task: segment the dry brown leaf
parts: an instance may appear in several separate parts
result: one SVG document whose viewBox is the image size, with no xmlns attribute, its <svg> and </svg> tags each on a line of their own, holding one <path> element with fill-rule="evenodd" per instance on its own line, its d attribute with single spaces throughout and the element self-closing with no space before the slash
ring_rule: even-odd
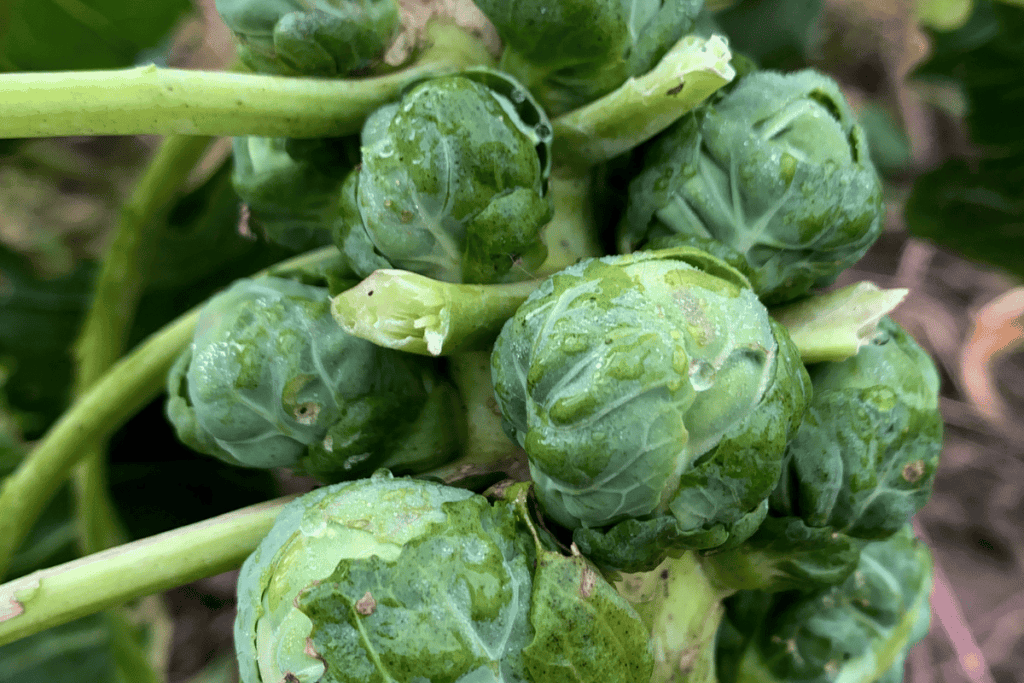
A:
<svg viewBox="0 0 1024 683">
<path fill-rule="evenodd" d="M 991 301 L 980 309 L 974 316 L 973 326 L 963 346 L 960 357 L 960 380 L 963 391 L 981 415 L 1002 431 L 1013 428 L 1011 412 L 999 391 L 995 376 L 995 365 L 1000 358 L 1024 347 L 1024 286 L 1011 290 Z"/>
</svg>

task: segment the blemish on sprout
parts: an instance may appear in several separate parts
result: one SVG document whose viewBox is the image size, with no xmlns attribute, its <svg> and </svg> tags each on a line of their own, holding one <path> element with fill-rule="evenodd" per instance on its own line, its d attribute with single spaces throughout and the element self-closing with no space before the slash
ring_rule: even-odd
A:
<svg viewBox="0 0 1024 683">
<path fill-rule="evenodd" d="M 319 404 L 312 402 L 308 402 L 297 405 L 294 411 L 294 416 L 297 422 L 303 425 L 310 425 L 315 423 L 319 414 L 320 410 Z"/>
<path fill-rule="evenodd" d="M 377 604 L 370 591 L 367 591 L 362 598 L 355 602 L 355 610 L 361 615 L 366 616 L 373 614 L 376 608 Z"/>
<path fill-rule="evenodd" d="M 586 565 L 584 565 L 582 570 L 580 584 L 580 596 L 584 599 L 588 599 L 591 595 L 597 582 L 597 576 L 593 569 Z"/>
<path fill-rule="evenodd" d="M 925 473 L 925 465 L 924 461 L 919 459 L 906 465 L 903 469 L 902 476 L 904 480 L 910 483 L 915 483 L 923 477 Z"/>
</svg>

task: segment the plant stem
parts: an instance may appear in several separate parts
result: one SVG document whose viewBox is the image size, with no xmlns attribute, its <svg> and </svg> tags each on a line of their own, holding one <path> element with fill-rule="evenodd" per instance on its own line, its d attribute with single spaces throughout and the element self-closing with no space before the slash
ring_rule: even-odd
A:
<svg viewBox="0 0 1024 683">
<path fill-rule="evenodd" d="M 130 417 L 164 390 L 167 373 L 177 357 L 191 340 L 201 306 L 197 306 L 149 337 L 119 361 L 95 383 L 61 416 L 14 472 L 7 477 L 0 488 L 0 578 L 6 574 L 14 553 L 70 471 L 85 453 L 81 445 L 108 437 Z M 280 273 L 336 257 L 337 251 L 333 246 L 295 257 L 273 267 L 274 272 Z"/>
<path fill-rule="evenodd" d="M 668 558 L 652 571 L 619 575 L 614 584 L 618 592 L 632 604 L 650 631 L 656 668 L 651 683 L 670 683 L 678 681 L 689 683 L 712 683 L 716 680 L 714 656 L 715 636 L 724 613 L 723 599 L 736 591 L 715 587 L 704 573 L 695 551 L 688 551 L 676 558 Z"/>
<path fill-rule="evenodd" d="M 526 453 L 504 433 L 501 424 L 502 416 L 494 396 L 489 351 L 468 351 L 449 356 L 449 372 L 459 391 L 465 409 L 467 432 L 462 456 L 454 461 L 429 471 L 421 475 L 436 477 L 447 483 L 500 470 L 514 478 L 527 478 L 528 467 Z"/>
<path fill-rule="evenodd" d="M 334 318 L 347 333 L 385 347 L 416 354 L 436 356 L 471 350 L 489 349 L 506 321 L 536 288 L 539 282 L 533 281 L 505 284 L 465 284 L 442 282 L 405 270 L 382 269 L 373 272 L 359 284 L 333 297 L 331 309 Z"/>
<path fill-rule="evenodd" d="M 606 161 L 650 139 L 700 104 L 716 91 L 735 77 L 735 71 L 729 62 L 731 55 L 726 42 L 718 35 L 707 39 L 688 35 L 679 40 L 654 68 L 639 77 L 629 79 L 614 91 L 592 102 L 553 119 L 555 154 L 562 162 L 586 166 Z"/>
<path fill-rule="evenodd" d="M 103 374 L 123 353 L 148 274 L 149 259 L 164 224 L 161 214 L 170 204 L 209 145 L 211 139 L 206 137 L 171 136 L 164 139 L 123 207 L 96 281 L 92 302 L 76 345 L 76 380 L 75 395 L 79 396 Z M 105 450 L 100 442 L 87 447 L 89 451 L 75 472 L 74 481 L 82 553 L 93 553 L 124 541 L 113 503 L 109 498 L 106 473 Z"/>
<path fill-rule="evenodd" d="M 87 451 L 81 447 L 108 436 L 163 389 L 166 375 L 179 353 L 190 342 L 199 311 L 198 306 L 146 340 L 137 349 L 117 363 L 84 393 L 58 420 L 14 472 L 6 478 L 0 491 L 0 577 L 5 574 L 14 552 L 27 535 L 32 525 L 66 478 L 71 468 Z"/>
<path fill-rule="evenodd" d="M 427 76 L 492 61 L 480 42 L 454 25 L 434 25 L 429 33 L 434 43 L 414 65 L 391 74 L 363 79 L 321 79 L 157 68 L 154 64 L 122 70 L 14 73 L 0 76 L 0 138 L 15 138 L 78 135 L 171 134 L 219 136 L 249 135 L 304 138 L 338 136 L 358 132 L 367 114 L 395 98 L 408 83 Z"/>
<path fill-rule="evenodd" d="M 289 496 L 250 507 L 94 554 L 62 565 L 38 571 L 0 586 L 0 646 L 29 635 L 130 600 L 181 585 L 237 567 L 250 554 L 269 531 L 284 504 L 295 496 Z"/>
<path fill-rule="evenodd" d="M 770 315 L 786 328 L 800 352 L 802 361 L 806 364 L 828 361 L 839 361 L 855 355 L 860 347 L 870 342 L 875 336 L 879 322 L 902 302 L 909 291 L 905 289 L 884 290 L 869 282 L 859 282 L 853 285 L 771 309 Z"/>
<path fill-rule="evenodd" d="M 75 397 L 79 396 L 123 354 L 150 268 L 150 258 L 165 224 L 164 214 L 209 146 L 211 137 L 170 136 L 163 139 L 122 208 L 94 287 L 93 298 L 75 349 L 76 362 Z M 80 551 L 87 555 L 125 542 L 127 536 L 110 493 L 107 472 L 107 451 L 105 439 L 82 447 L 87 451 L 72 476 Z M 161 670 L 151 662 L 147 645 L 142 642 L 140 630 L 133 627 L 124 607 L 110 609 L 106 615 L 116 662 L 136 681 L 156 683 L 162 679 Z M 161 601 L 151 598 L 150 612 L 167 612 Z M 168 616 L 162 613 L 156 622 L 165 622 Z M 164 659 L 158 651 L 156 660 Z"/>
<path fill-rule="evenodd" d="M 548 256 L 535 275 L 539 278 L 544 278 L 573 264 L 582 258 L 599 257 L 603 254 L 593 227 L 597 222 L 593 214 L 592 203 L 593 182 L 590 172 L 584 168 L 555 166 L 549 180 L 549 192 L 554 208 L 554 217 L 543 229 L 542 235 L 548 250 Z"/>
<path fill-rule="evenodd" d="M 75 348 L 75 354 L 78 367 L 76 393 L 80 394 L 116 361 L 125 346 L 136 308 L 145 285 L 148 257 L 163 225 L 161 214 L 180 192 L 183 185 L 211 142 L 210 137 L 180 136 L 165 137 L 151 159 L 148 166 L 136 183 L 132 194 L 123 207 L 96 281 L 94 297 Z"/>
</svg>

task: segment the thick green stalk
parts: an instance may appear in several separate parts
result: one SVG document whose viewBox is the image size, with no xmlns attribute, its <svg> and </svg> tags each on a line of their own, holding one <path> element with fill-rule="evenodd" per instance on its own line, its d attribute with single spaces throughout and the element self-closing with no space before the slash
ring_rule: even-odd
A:
<svg viewBox="0 0 1024 683">
<path fill-rule="evenodd" d="M 211 137 L 171 136 L 163 139 L 121 211 L 94 287 L 93 298 L 75 349 L 76 363 L 75 396 L 79 396 L 123 354 L 148 275 L 150 259 L 164 224 L 162 215 L 182 188 L 209 145 Z M 109 490 L 105 441 L 81 446 L 87 451 L 72 477 L 80 549 L 83 555 L 91 554 L 125 542 L 126 536 Z M 131 624 L 124 609 L 114 608 L 107 615 L 115 658 L 126 671 L 130 671 L 132 680 L 156 682 L 163 678 Z M 152 609 L 164 609 L 158 600 Z"/>
<path fill-rule="evenodd" d="M 563 163 L 585 166 L 606 161 L 650 139 L 706 100 L 713 93 L 735 77 L 735 71 L 729 62 L 731 55 L 727 43 L 719 35 L 706 39 L 695 36 L 685 36 L 677 42 L 654 68 L 639 77 L 629 79 L 614 91 L 588 104 L 559 116 L 553 120 L 555 155 Z"/>
<path fill-rule="evenodd" d="M 860 347 L 870 342 L 875 336 L 879 322 L 902 302 L 908 293 L 906 289 L 884 290 L 869 282 L 859 282 L 853 285 L 771 309 L 770 315 L 786 328 L 800 352 L 802 361 L 806 364 L 828 361 L 838 361 L 855 355 Z"/>
<path fill-rule="evenodd" d="M 650 683 L 712 683 L 716 682 L 714 655 L 715 636 L 724 613 L 723 599 L 736 591 L 718 588 L 706 577 L 695 551 L 688 551 L 676 558 L 668 558 L 652 571 L 620 575 L 614 582 L 617 591 L 632 604 L 649 630 L 656 668 Z"/>
<path fill-rule="evenodd" d="M 116 547 L 58 566 L 38 571 L 0 586 L 0 646 L 46 629 L 116 605 L 238 567 L 269 531 L 284 504 L 291 500 L 292 496 L 253 506 L 151 537 Z"/>
<path fill-rule="evenodd" d="M 555 166 L 549 181 L 549 193 L 554 209 L 553 219 L 543 228 L 542 236 L 548 249 L 548 256 L 535 275 L 539 278 L 544 278 L 569 266 L 581 259 L 603 256 L 604 252 L 600 246 L 595 231 L 596 220 L 593 214 L 592 202 L 593 180 L 587 168 Z"/>
<path fill-rule="evenodd" d="M 0 578 L 6 574 L 14 553 L 72 468 L 85 453 L 81 445 L 109 437 L 129 418 L 164 390 L 167 374 L 177 357 L 191 340 L 201 307 L 196 307 L 152 335 L 119 361 L 83 394 L 56 422 L 14 472 L 7 477 L 0 488 Z M 299 269 L 336 256 L 338 252 L 333 246 L 295 257 L 273 267 L 274 272 L 281 273 L 293 268 Z"/>
<path fill-rule="evenodd" d="M 161 214 L 180 190 L 209 145 L 210 137 L 171 136 L 164 139 L 137 183 L 131 196 L 123 207 L 96 281 L 93 298 L 75 349 L 76 365 L 75 395 L 79 396 L 105 372 L 123 353 L 148 274 L 149 259 L 163 225 Z M 92 553 L 124 541 L 123 534 L 108 492 L 104 449 L 101 444 L 93 444 L 75 472 L 74 481 L 82 553 Z"/>
<path fill-rule="evenodd" d="M 537 287 L 538 281 L 503 284 L 463 284 L 438 281 L 410 271 L 383 269 L 374 272 L 357 285 L 333 297 L 331 310 L 335 319 L 347 333 L 385 347 L 422 355 L 440 356 L 457 352 L 490 348 L 505 322 Z"/>
<path fill-rule="evenodd" d="M 502 470 L 513 478 L 527 478 L 528 467 L 526 454 L 502 429 L 502 416 L 495 399 L 491 375 L 490 351 L 470 351 L 449 356 L 449 372 L 460 394 L 465 408 L 467 432 L 462 456 L 454 461 L 427 472 L 422 476 L 431 476 L 452 483 L 458 480 Z"/>
<path fill-rule="evenodd" d="M 474 65 L 489 64 L 492 60 L 480 42 L 454 25 L 431 26 L 432 45 L 413 66 L 388 75 L 363 79 L 321 79 L 158 68 L 154 65 L 106 71 L 12 73 L 0 75 L 0 138 L 16 138 L 79 135 L 175 134 L 204 136 L 326 137 L 357 133 L 368 113 L 397 97 L 405 86 L 417 79 Z"/>
</svg>

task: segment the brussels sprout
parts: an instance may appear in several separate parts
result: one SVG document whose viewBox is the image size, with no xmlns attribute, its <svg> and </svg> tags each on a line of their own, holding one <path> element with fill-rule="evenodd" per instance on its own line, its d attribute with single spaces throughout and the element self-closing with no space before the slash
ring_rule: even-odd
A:
<svg viewBox="0 0 1024 683">
<path fill-rule="evenodd" d="M 507 432 L 527 451 L 538 497 L 547 515 L 570 530 L 581 551 L 601 566 L 632 571 L 651 569 L 674 548 L 709 548 L 750 536 L 767 512 L 767 497 L 776 484 L 786 442 L 802 416 L 811 385 L 785 330 L 773 322 L 741 275 L 713 257 L 692 250 L 680 249 L 586 260 L 548 278 L 505 325 L 495 345 L 491 363 L 495 392 Z"/>
<path fill-rule="evenodd" d="M 854 573 L 840 585 L 815 593 L 742 591 L 726 601 L 726 614 L 718 638 L 717 667 L 720 683 L 778 683 L 796 681 L 811 683 L 872 683 L 879 680 L 902 680 L 892 674 L 901 671 L 906 652 L 927 633 L 930 618 L 931 556 L 926 546 L 915 539 L 908 526 L 887 540 L 867 543 Z"/>
<path fill-rule="evenodd" d="M 703 5 L 703 0 L 599 0 L 532 0 L 524 2 L 507 2 L 500 0 L 478 0 L 477 4 L 495 25 L 505 45 L 500 67 L 523 81 L 554 116 L 591 101 L 613 90 L 629 78 L 646 73 L 678 39 L 690 31 Z"/>
<path fill-rule="evenodd" d="M 250 223 L 261 229 L 270 241 L 298 251 L 303 251 L 332 243 L 331 223 L 337 212 L 338 195 L 345 177 L 358 162 L 358 139 L 354 137 L 317 140 L 297 140 L 285 138 L 242 137 L 234 139 L 232 185 L 249 210 Z"/>
<path fill-rule="evenodd" d="M 929 356 L 891 318 L 884 318 L 873 341 L 848 360 L 809 365 L 814 395 L 803 421 L 788 445 L 778 486 L 769 497 L 770 516 L 749 541 L 738 548 L 706 558 L 706 568 L 721 583 L 735 588 L 767 590 L 811 589 L 844 580 L 856 566 L 858 554 L 865 541 L 883 539 L 902 529 L 929 498 L 941 450 L 943 424 L 938 409 L 939 376 Z"/>
<path fill-rule="evenodd" d="M 365 475 L 382 465 L 409 472 L 441 464 L 456 454 L 461 427 L 457 396 L 427 360 L 385 349 L 344 333 L 331 318 L 328 290 L 278 278 L 240 279 L 232 287 L 209 300 L 201 314 L 191 347 L 181 356 L 169 375 L 167 413 L 181 440 L 190 447 L 237 465 L 253 467 L 291 467 L 329 482 Z"/>
<path fill-rule="evenodd" d="M 523 86 L 496 72 L 481 69 L 427 80 L 409 90 L 400 102 L 381 108 L 368 118 L 362 132 L 362 164 L 345 182 L 334 241 L 351 261 L 353 270 L 363 278 L 379 268 L 400 268 L 448 282 L 486 283 L 528 278 L 529 270 L 541 264 L 547 254 L 538 231 L 553 216 L 550 202 L 545 195 L 550 166 L 551 129 L 546 117 Z"/>
<path fill-rule="evenodd" d="M 216 0 L 217 10 L 238 41 L 239 58 L 253 70 L 266 73 L 326 77 L 345 76 L 381 61 L 399 28 L 399 14 L 396 0 Z"/>
<path fill-rule="evenodd" d="M 630 184 L 628 206 L 619 230 L 619 249 L 625 253 L 650 242 L 649 249 L 684 244 L 712 250 L 749 276 L 756 292 L 767 303 L 782 303 L 832 283 L 839 272 L 857 261 L 881 233 L 883 208 L 880 180 L 870 160 L 864 133 L 834 81 L 810 70 L 785 75 L 763 70 L 743 77 L 727 94 L 676 123 L 652 143 L 645 156 L 644 169 Z M 715 240 L 725 246 L 711 246 Z"/>
<path fill-rule="evenodd" d="M 380 471 L 371 478 L 322 488 L 293 501 L 281 514 L 272 530 L 243 566 L 239 581 L 235 638 L 242 683 L 312 682 L 337 683 L 448 681 L 455 683 L 560 683 L 568 678 L 626 683 L 651 679 L 651 651 L 638 615 L 582 557 L 566 557 L 545 547 L 525 511 L 525 487 L 513 487 L 508 498 L 492 505 L 484 497 L 431 482 L 394 478 Z"/>
<path fill-rule="evenodd" d="M 938 408 L 939 376 L 928 354 L 890 318 L 882 319 L 875 339 L 851 358 L 838 362 L 816 364 L 809 367 L 815 395 L 804 421 L 787 449 L 785 475 L 770 500 L 773 511 L 786 514 L 798 514 L 812 526 L 826 526 L 857 538 L 882 539 L 898 531 L 929 500 L 942 442 L 942 420 Z"/>
</svg>

